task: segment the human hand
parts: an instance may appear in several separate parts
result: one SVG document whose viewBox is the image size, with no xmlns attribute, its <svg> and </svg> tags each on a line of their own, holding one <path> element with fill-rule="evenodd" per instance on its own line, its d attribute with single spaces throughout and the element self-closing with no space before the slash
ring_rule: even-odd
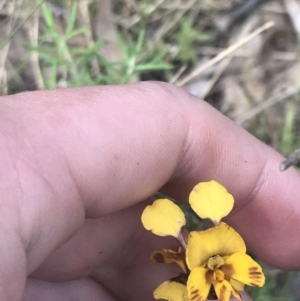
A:
<svg viewBox="0 0 300 301">
<path fill-rule="evenodd" d="M 128 86 L 111 86 L 31 92 L 2 97 L 0 123 L 0 193 L 0 232 L 1 236 L 0 253 L 0 300 L 41 300 L 45 301 L 88 300 L 152 300 L 153 289 L 163 281 L 175 276 L 172 267 L 152 263 L 148 258 L 151 251 L 166 246 L 166 240 L 155 236 L 143 229 L 140 220 L 141 212 L 149 202 L 148 198 L 159 189 L 174 198 L 180 200 L 187 200 L 189 192 L 196 183 L 213 179 L 225 186 L 235 197 L 235 208 L 226 221 L 242 235 L 251 251 L 266 262 L 281 268 L 296 269 L 300 267 L 300 245 L 298 241 L 299 220 L 300 216 L 299 176 L 292 168 L 283 174 L 277 168 L 283 157 L 256 139 L 204 102 L 175 87 L 161 83 L 142 83 Z"/>
</svg>

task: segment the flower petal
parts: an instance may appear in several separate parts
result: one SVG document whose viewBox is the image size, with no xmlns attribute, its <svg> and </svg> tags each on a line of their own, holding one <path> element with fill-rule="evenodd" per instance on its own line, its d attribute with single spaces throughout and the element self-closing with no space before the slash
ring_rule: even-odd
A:
<svg viewBox="0 0 300 301">
<path fill-rule="evenodd" d="M 237 299 L 241 301 L 242 301 L 242 297 L 238 290 L 236 290 L 233 286 L 232 289 L 232 295 Z"/>
<path fill-rule="evenodd" d="M 172 281 L 165 281 L 160 285 L 156 288 L 153 294 L 155 299 L 164 299 L 170 301 L 188 301 L 187 292 L 187 287 L 184 285 L 178 282 Z"/>
<path fill-rule="evenodd" d="M 232 291 L 232 287 L 230 283 L 226 280 L 221 281 L 223 282 L 214 282 L 214 289 L 219 301 L 227 301 L 230 299 Z"/>
<path fill-rule="evenodd" d="M 198 301 L 206 301 L 212 284 L 213 278 L 213 271 L 211 271 L 207 269 L 199 267 L 192 270 L 190 274 L 188 279 L 187 286 L 189 300 Z"/>
<path fill-rule="evenodd" d="M 213 278 L 214 282 L 216 282 L 220 283 L 224 281 L 225 280 L 225 276 L 224 272 L 218 269 L 216 269 L 213 274 Z"/>
<path fill-rule="evenodd" d="M 259 264 L 252 259 L 249 255 L 241 253 L 235 253 L 226 260 L 224 265 L 221 268 L 227 277 L 231 278 L 245 284 L 252 286 L 258 286 L 260 287 L 264 285 L 265 281 L 265 277 L 263 273 L 262 269 Z"/>
<path fill-rule="evenodd" d="M 234 289 L 238 291 L 244 291 L 244 284 L 236 280 L 232 279 L 230 279 L 230 282 Z"/>
<path fill-rule="evenodd" d="M 246 247 L 244 242 L 241 236 L 232 228 L 228 225 L 222 221 L 218 226 L 202 231 L 194 231 L 190 232 L 188 239 L 187 251 L 187 264 L 190 270 L 200 266 L 204 267 L 212 256 L 219 255 L 223 257 L 229 256 L 237 252 L 246 253 Z"/>
<path fill-rule="evenodd" d="M 157 199 L 153 204 L 146 207 L 143 212 L 141 219 L 143 224 L 146 229 L 151 231 L 155 234 L 161 236 L 171 236 L 178 237 L 182 227 L 186 224 L 185 216 L 181 209 L 173 202 L 167 199 Z"/>
<path fill-rule="evenodd" d="M 215 224 L 219 223 L 221 219 L 229 214 L 233 207 L 234 199 L 232 195 L 222 185 L 215 181 L 208 182 L 204 182 L 200 183 L 195 186 L 190 194 L 189 198 L 189 202 L 193 210 L 203 219 L 208 218 L 212 220 Z"/>
<path fill-rule="evenodd" d="M 156 251 L 152 252 L 150 258 L 153 262 L 160 263 L 175 263 L 186 273 L 187 273 L 185 261 L 185 252 L 180 248 L 178 252 L 168 249 L 163 249 L 160 251 Z"/>
</svg>

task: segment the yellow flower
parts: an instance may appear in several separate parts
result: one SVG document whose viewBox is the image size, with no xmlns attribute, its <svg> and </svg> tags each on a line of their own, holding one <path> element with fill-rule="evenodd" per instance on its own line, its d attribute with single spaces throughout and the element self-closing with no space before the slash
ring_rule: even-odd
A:
<svg viewBox="0 0 300 301">
<path fill-rule="evenodd" d="M 257 286 L 261 286 L 265 283 L 265 278 L 261 268 L 251 257 L 246 254 L 246 247 L 242 238 L 233 228 L 222 222 L 218 226 L 202 231 L 193 231 L 189 234 L 186 255 L 186 264 L 183 258 L 184 253 L 181 249 L 177 252 L 171 250 L 165 249 L 153 252 L 151 258 L 154 262 L 165 263 L 177 263 L 186 274 L 187 281 L 178 282 L 178 278 L 162 283 L 154 292 L 155 299 L 163 299 L 171 301 L 206 301 L 212 285 L 217 296 L 220 301 L 228 301 L 232 295 L 242 301 L 240 293 L 244 289 L 244 285 Z M 186 270 L 185 264 L 189 270 Z"/>
<path fill-rule="evenodd" d="M 234 200 L 233 197 L 222 185 L 215 181 L 198 183 L 193 189 L 189 197 L 189 201 L 192 208 L 201 218 L 209 218 L 216 224 L 218 224 L 222 218 L 229 214 L 233 207 Z M 143 212 L 141 219 L 143 224 L 146 229 L 151 231 L 155 234 L 161 236 L 172 236 L 181 239 L 180 236 L 182 227 L 187 223 L 183 212 L 175 203 L 167 199 L 157 199 L 153 204 L 146 207 Z"/>
<path fill-rule="evenodd" d="M 199 301 L 205 301 L 212 285 L 220 301 L 228 301 L 232 294 L 237 299 L 242 300 L 241 296 L 239 292 L 243 289 L 243 284 L 254 286 L 264 286 L 265 278 L 261 268 L 251 257 L 246 254 L 246 248 L 243 240 L 239 234 L 225 223 L 221 223 L 220 225 L 204 231 L 195 231 L 191 232 L 188 238 L 188 244 L 186 254 L 186 259 L 187 265 L 191 272 L 188 278 L 187 284 L 188 296 L 188 300 Z"/>
<path fill-rule="evenodd" d="M 184 273 L 187 273 L 187 268 L 185 258 L 185 251 L 183 251 L 181 247 L 177 252 L 169 249 L 163 249 L 160 251 L 156 251 L 152 252 L 150 258 L 153 262 L 158 263 L 167 263 L 167 264 L 171 263 L 175 263 L 182 269 Z"/>
<path fill-rule="evenodd" d="M 181 229 L 186 223 L 185 217 L 183 211 L 173 202 L 167 199 L 157 199 L 153 204 L 146 207 L 143 212 L 141 219 L 143 224 L 146 229 L 151 231 L 155 234 L 159 236 L 172 236 L 176 238 L 180 237 Z"/>
<path fill-rule="evenodd" d="M 182 227 L 186 225 L 186 220 L 183 212 L 175 203 L 167 199 L 158 199 L 151 205 L 146 207 L 142 215 L 142 222 L 145 228 L 160 236 L 173 236 L 178 240 L 180 247 L 178 251 L 167 249 L 152 252 L 151 260 L 158 263 L 176 263 L 183 272 L 177 277 L 162 283 L 154 292 L 154 299 L 164 299 L 170 301 L 206 301 L 212 288 L 220 301 L 228 301 L 232 295 L 242 301 L 240 293 L 244 289 L 244 285 L 261 286 L 265 283 L 265 278 L 261 268 L 251 257 L 246 254 L 246 246 L 241 236 L 232 228 L 224 222 L 220 223 L 221 219 L 229 214 L 233 207 L 234 201 L 233 197 L 222 185 L 215 181 L 211 181 L 197 184 L 190 194 L 189 201 L 192 208 L 201 218 L 210 218 L 216 226 L 202 231 L 192 231 L 186 240 L 182 234 Z"/>
<path fill-rule="evenodd" d="M 176 263 L 181 269 L 184 273 L 180 274 L 179 276 L 168 281 L 164 282 L 155 289 L 154 294 L 154 299 L 162 299 L 170 301 L 188 301 L 188 294 L 186 284 L 188 275 L 186 274 L 189 272 L 186 265 L 186 253 L 181 247 L 177 252 L 169 249 L 163 249 L 160 251 L 156 251 L 152 252 L 150 258 L 153 262 L 160 263 Z"/>
<path fill-rule="evenodd" d="M 215 224 L 219 223 L 221 219 L 229 214 L 233 207 L 234 201 L 233 197 L 222 185 L 215 181 L 208 182 L 204 182 L 200 183 L 195 186 L 190 194 L 189 198 L 189 202 L 192 208 L 198 215 L 200 217 L 204 219 L 207 218 L 211 219 Z"/>
<path fill-rule="evenodd" d="M 187 294 L 187 289 L 185 285 L 181 283 L 174 281 L 165 281 L 158 287 L 156 289 L 153 294 L 155 299 L 162 299 L 170 301 L 189 301 Z"/>
</svg>

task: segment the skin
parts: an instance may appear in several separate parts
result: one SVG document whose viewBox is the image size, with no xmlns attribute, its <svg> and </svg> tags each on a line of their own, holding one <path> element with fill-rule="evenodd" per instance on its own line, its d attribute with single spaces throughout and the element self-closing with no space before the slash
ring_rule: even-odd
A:
<svg viewBox="0 0 300 301">
<path fill-rule="evenodd" d="M 300 269 L 300 257 L 299 229 L 300 223 L 300 193 L 299 176 L 293 168 L 283 173 L 278 170 L 282 156 L 249 134 L 204 102 L 171 85 L 151 82 L 124 86 L 111 86 L 31 92 L 2 97 L 0 103 L 0 255 L 0 300 L 46 301 L 99 300 L 107 301 L 120 300 L 152 300 L 152 290 L 162 282 L 179 274 L 176 267 L 151 263 L 148 257 L 152 250 L 174 245 L 173 240 L 157 237 L 142 228 L 140 220 L 141 212 L 150 201 L 149 197 L 159 189 L 174 198 L 186 201 L 193 186 L 200 181 L 217 180 L 233 194 L 236 201 L 234 210 L 226 220 L 232 226 L 243 236 L 250 251 L 273 266 L 286 269 Z"/>
</svg>

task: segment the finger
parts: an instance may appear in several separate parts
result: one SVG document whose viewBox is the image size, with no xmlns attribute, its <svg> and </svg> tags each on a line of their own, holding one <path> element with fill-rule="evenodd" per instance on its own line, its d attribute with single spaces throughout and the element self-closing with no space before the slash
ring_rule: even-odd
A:
<svg viewBox="0 0 300 301">
<path fill-rule="evenodd" d="M 5 233 L 7 247 L 1 258 L 10 258 L 12 275 L 7 279 L 7 285 L 3 286 L 3 296 L 18 301 L 23 286 L 17 290 L 11 279 L 24 277 L 27 268 L 27 274 L 31 274 L 51 252 L 76 233 L 83 223 L 85 215 L 89 217 L 97 217 L 128 206 L 137 202 L 151 194 L 167 181 L 176 165 L 176 158 L 180 156 L 181 149 L 174 152 L 177 147 L 176 128 L 167 139 L 173 118 L 171 113 L 168 122 L 163 121 L 168 114 L 163 114 L 164 104 L 153 108 L 153 104 L 147 103 L 154 95 L 144 98 L 143 102 L 134 104 L 133 99 L 144 95 L 148 88 L 123 87 L 116 89 L 116 95 L 108 96 L 113 90 L 104 87 L 99 89 L 62 90 L 58 94 L 54 91 L 47 93 L 27 93 L 15 96 L 3 97 L 1 104 L 0 132 L 2 144 L 0 145 L 1 159 L 1 176 L 0 191 L 5 198 L 1 199 L 2 208 L 9 208 L 8 212 L 1 211 L 1 216 L 4 223 L 11 223 L 13 216 L 18 221 L 10 226 L 9 234 Z M 163 150 L 169 139 L 174 148 L 173 152 L 175 159 L 164 153 L 156 158 L 152 154 L 149 161 L 147 155 L 158 151 L 157 146 Z M 11 256 L 14 245 L 7 242 L 7 237 L 14 237 L 24 249 L 19 248 L 20 255 Z M 128 165 L 137 152 L 141 154 L 134 163 L 139 172 L 131 174 Z M 151 142 L 144 137 L 139 141 L 141 127 L 146 129 L 147 138 L 157 140 L 152 147 L 145 145 Z M 158 100 L 166 94 L 165 88 L 161 86 L 156 96 Z M 0 279 L 6 279 L 8 273 L 3 269 Z M 149 112 L 157 115 L 156 111 L 161 113 L 153 119 L 149 117 Z M 160 172 L 157 165 L 166 166 L 165 172 Z M 107 183 L 114 184 L 112 190 L 107 188 Z M 128 141 L 132 141 L 132 147 L 128 148 Z M 110 106 L 116 106 L 115 112 Z M 130 110 L 124 115 L 124 109 Z M 24 261 L 26 253 L 28 262 Z M 137 186 L 131 185 L 133 180 Z M 99 92 L 104 94 L 99 98 Z M 147 117 L 144 121 L 142 115 Z"/>
<path fill-rule="evenodd" d="M 6 196 L 2 203 L 15 204 L 15 212 L 20 208 L 21 234 L 28 255 L 28 273 L 34 270 L 51 252 L 75 233 L 83 223 L 85 217 L 98 217 L 129 206 L 149 196 L 170 178 L 182 151 L 181 145 L 185 140 L 178 141 L 177 133 L 184 132 L 185 122 L 177 104 L 171 112 L 160 99 L 167 97 L 166 102 L 172 106 L 173 102 L 164 86 L 155 85 L 143 86 L 133 87 L 108 87 L 27 93 L 2 98 L 1 107 L 3 114 L 0 120 L 1 134 L 4 142 L 1 146 L 1 190 Z M 172 149 L 172 157 L 166 150 L 167 144 Z M 179 124 L 174 127 L 170 127 L 174 123 Z M 158 92 L 151 91 L 154 87 Z M 9 215 L 3 215 L 7 220 Z"/>
<path fill-rule="evenodd" d="M 40 300 L 47 301 L 71 301 L 75 300 L 82 301 L 87 301 L 85 300 L 94 301 L 104 300 L 107 301 L 117 301 L 117 299 L 115 298 L 97 283 L 91 279 L 85 278 L 78 280 L 57 283 L 33 279 L 29 278 L 27 281 L 25 291 L 23 296 L 22 301 L 36 301 Z"/>
<path fill-rule="evenodd" d="M 61 141 L 62 148 L 68 159 L 68 164 L 81 196 L 88 216 L 99 216 L 131 205 L 147 197 L 167 181 L 164 191 L 179 199 L 186 199 L 191 189 L 197 182 L 214 179 L 226 186 L 236 199 L 236 213 L 228 221 L 242 233 L 253 252 L 271 264 L 286 268 L 296 268 L 294 259 L 300 256 L 297 234 L 300 213 L 299 200 L 299 177 L 293 169 L 284 174 L 279 172 L 278 165 L 283 158 L 270 148 L 256 139 L 204 102 L 192 97 L 181 90 L 168 85 L 146 83 L 132 86 L 79 89 L 75 94 L 74 90 L 65 90 L 59 94 L 54 91 L 43 100 L 52 117 L 59 115 L 63 102 L 66 122 L 56 124 L 57 132 L 53 130 L 53 120 L 44 121 L 44 127 L 51 127 L 55 134 L 56 140 Z M 38 92 L 31 101 L 37 101 L 46 92 Z M 49 141 L 53 139 L 50 134 Z"/>
<path fill-rule="evenodd" d="M 161 283 L 178 275 L 181 271 L 177 266 L 160 264 L 153 263 L 149 258 L 152 251 L 168 247 L 176 249 L 178 246 L 174 239 L 158 237 L 149 232 L 145 232 L 141 224 L 140 217 L 143 210 L 153 200 L 149 200 L 118 212 L 98 219 L 92 219 L 86 220 L 83 226 L 75 236 L 47 258 L 43 264 L 31 275 L 36 279 L 55 282 L 73 280 L 89 276 L 120 300 L 153 300 L 153 291 Z"/>
</svg>

